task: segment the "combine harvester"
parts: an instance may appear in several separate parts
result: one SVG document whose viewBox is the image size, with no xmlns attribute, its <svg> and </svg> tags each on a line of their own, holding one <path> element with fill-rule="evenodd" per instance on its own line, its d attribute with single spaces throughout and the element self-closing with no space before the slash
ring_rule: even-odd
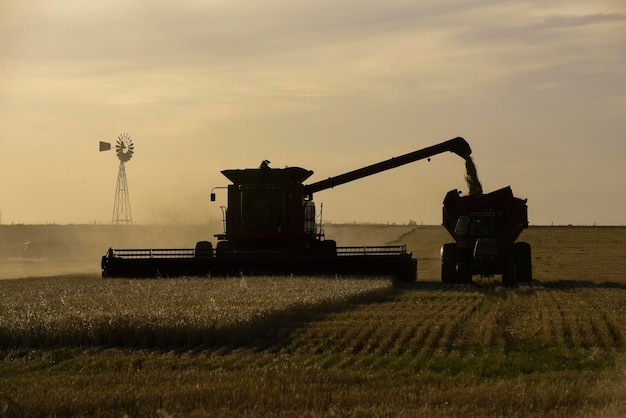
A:
<svg viewBox="0 0 626 418">
<path fill-rule="evenodd" d="M 417 260 L 406 250 L 406 246 L 337 247 L 335 240 L 326 240 L 322 229 L 316 225 L 316 212 L 312 194 L 445 152 L 452 152 L 470 161 L 471 148 L 463 138 L 457 137 L 448 141 L 307 185 L 303 184 L 314 172 L 298 167 L 279 169 L 270 168 L 266 160 L 257 169 L 235 169 L 221 171 L 233 184 L 228 185 L 228 207 L 225 214 L 225 233 L 216 235 L 217 244 L 214 248 L 210 241 L 199 241 L 193 249 L 110 249 L 102 259 L 102 277 L 154 277 L 264 275 L 394 275 L 398 281 L 415 281 L 417 277 Z M 216 200 L 213 193 L 210 200 Z"/>
</svg>

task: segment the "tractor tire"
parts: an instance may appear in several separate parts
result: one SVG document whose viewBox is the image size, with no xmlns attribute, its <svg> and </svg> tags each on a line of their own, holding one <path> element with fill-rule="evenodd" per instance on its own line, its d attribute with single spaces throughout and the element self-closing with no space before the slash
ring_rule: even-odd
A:
<svg viewBox="0 0 626 418">
<path fill-rule="evenodd" d="M 531 248 L 529 243 L 523 242 L 519 242 L 514 244 L 514 254 L 517 273 L 517 282 L 522 283 L 529 283 L 533 280 L 532 273 L 532 267 Z"/>
<path fill-rule="evenodd" d="M 446 243 L 441 248 L 441 281 L 444 283 L 455 283 L 457 277 L 456 268 L 458 260 L 458 249 L 456 244 L 452 243 Z"/>
<path fill-rule="evenodd" d="M 502 274 L 502 286 L 512 287 L 517 284 L 517 273 L 516 264 L 514 260 L 510 260 L 505 263 L 504 270 Z"/>
<path fill-rule="evenodd" d="M 456 271 L 456 282 L 462 284 L 468 284 L 472 282 L 472 273 L 470 269 L 470 265 L 466 262 L 462 261 L 457 264 Z"/>
</svg>

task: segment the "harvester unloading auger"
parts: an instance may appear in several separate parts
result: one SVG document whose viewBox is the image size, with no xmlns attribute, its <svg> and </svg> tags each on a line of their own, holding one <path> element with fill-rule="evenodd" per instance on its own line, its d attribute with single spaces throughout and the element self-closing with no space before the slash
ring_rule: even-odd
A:
<svg viewBox="0 0 626 418">
<path fill-rule="evenodd" d="M 233 183 L 228 186 L 228 207 L 226 211 L 225 233 L 216 235 L 217 243 L 215 249 L 210 241 L 201 241 L 192 249 L 110 249 L 102 259 L 102 277 L 149 277 L 258 275 L 264 274 L 275 275 L 393 275 L 400 281 L 415 281 L 417 277 L 417 260 L 406 250 L 406 246 L 337 247 L 335 240 L 326 240 L 322 229 L 317 226 L 313 194 L 321 191 L 445 152 L 453 152 L 468 161 L 472 149 L 463 138 L 458 137 L 438 144 L 307 185 L 302 183 L 314 173 L 301 167 L 271 168 L 265 160 L 259 168 L 225 170 L 221 172 Z"/>
</svg>

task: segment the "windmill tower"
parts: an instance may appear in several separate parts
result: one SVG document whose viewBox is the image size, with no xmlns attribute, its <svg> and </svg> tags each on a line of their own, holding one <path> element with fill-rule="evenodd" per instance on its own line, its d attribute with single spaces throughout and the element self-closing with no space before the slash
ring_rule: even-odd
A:
<svg viewBox="0 0 626 418">
<path fill-rule="evenodd" d="M 125 168 L 125 163 L 129 161 L 132 157 L 134 152 L 134 145 L 129 135 L 125 133 L 119 135 L 115 144 L 115 152 L 120 161 L 114 203 L 112 219 L 112 224 L 132 224 L 132 215 Z M 106 151 L 111 149 L 111 144 L 106 142 L 101 141 L 99 147 L 100 151 Z"/>
</svg>

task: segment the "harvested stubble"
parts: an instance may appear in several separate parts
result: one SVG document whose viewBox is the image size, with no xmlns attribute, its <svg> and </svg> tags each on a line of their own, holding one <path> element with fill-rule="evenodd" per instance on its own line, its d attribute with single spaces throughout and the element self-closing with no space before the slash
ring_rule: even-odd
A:
<svg viewBox="0 0 626 418">
<path fill-rule="evenodd" d="M 252 279 L 228 281 L 234 294 L 248 286 L 254 302 L 231 302 L 247 311 L 263 310 L 265 321 L 241 327 L 247 335 L 237 347 L 226 340 L 241 338 L 235 331 L 223 332 L 224 345 L 187 350 L 188 340 L 171 331 L 161 350 L 144 349 L 139 334 L 134 340 L 141 348 L 105 348 L 108 343 L 89 347 L 17 348 L 1 350 L 0 387 L 31 416 L 305 416 L 554 417 L 626 417 L 626 361 L 624 356 L 626 329 L 626 228 L 532 228 L 524 232 L 524 239 L 532 243 L 537 283 L 517 288 L 502 288 L 497 281 L 476 281 L 472 286 L 444 285 L 439 282 L 438 247 L 443 240 L 441 228 L 401 227 L 382 230 L 393 242 L 392 231 L 399 231 L 420 260 L 420 283 L 389 288 L 387 283 L 362 295 L 348 296 L 334 302 L 320 299 L 324 286 L 316 286 L 308 297 L 310 282 L 291 296 L 303 299 L 301 311 L 289 305 L 268 309 L 266 289 L 291 285 L 290 279 L 272 278 L 256 289 Z M 140 313 L 146 321 L 175 323 L 180 317 L 171 314 L 171 306 L 184 304 L 189 313 L 210 303 L 211 287 L 199 288 L 183 279 L 186 293 L 177 295 L 176 281 L 111 281 L 112 288 L 95 277 L 82 277 L 57 288 L 57 292 L 43 293 L 53 299 L 75 286 L 85 304 L 110 313 L 109 303 L 128 315 Z M 30 291 L 20 297 L 34 309 L 41 304 L 33 288 L 41 284 L 39 279 L 30 281 Z M 347 231 L 366 238 L 383 227 Z M 169 315 L 170 320 L 145 314 L 161 309 Z M 97 283 L 96 291 L 86 292 L 81 281 Z M 18 289 L 2 282 L 3 296 Z M 369 282 L 361 280 L 354 285 L 361 291 Z M 88 300 L 91 296 L 106 299 L 96 304 Z M 126 301 L 122 311 L 116 297 Z M 339 290 L 328 288 L 328 295 Z"/>
</svg>

